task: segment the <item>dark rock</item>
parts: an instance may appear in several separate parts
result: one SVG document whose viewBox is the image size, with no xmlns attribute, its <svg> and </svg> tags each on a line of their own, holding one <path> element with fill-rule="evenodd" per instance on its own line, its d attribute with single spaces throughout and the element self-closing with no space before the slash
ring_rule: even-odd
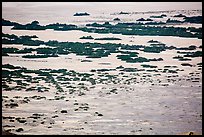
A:
<svg viewBox="0 0 204 137">
<path fill-rule="evenodd" d="M 57 115 L 53 116 L 51 117 L 54 118 L 58 117 L 58 115 Z"/>
<path fill-rule="evenodd" d="M 44 116 L 44 114 L 42 114 L 34 113 L 33 116 Z"/>
<path fill-rule="evenodd" d="M 25 123 L 26 121 L 27 120 L 21 119 L 16 120 L 20 123 Z"/>
<path fill-rule="evenodd" d="M 67 113 L 67 110 L 62 110 L 61 113 Z"/>
<path fill-rule="evenodd" d="M 121 64 L 118 68 L 117 66 L 116 69 L 123 69 L 124 68 Z"/>
<path fill-rule="evenodd" d="M 154 21 L 151 19 L 146 19 L 146 20 L 143 18 L 141 18 L 135 21 Z"/>
<path fill-rule="evenodd" d="M 98 114 L 98 116 L 104 116 L 102 114 Z"/>
<path fill-rule="evenodd" d="M 76 13 L 72 16 L 89 16 L 91 14 L 89 14 L 85 12 L 86 13 Z"/>
<path fill-rule="evenodd" d="M 15 121 L 11 119 L 11 120 L 8 121 L 13 122 Z"/>
<path fill-rule="evenodd" d="M 120 21 L 120 19 L 119 18 L 115 18 L 112 20 L 116 21 Z"/>
<path fill-rule="evenodd" d="M 22 132 L 23 130 L 23 128 L 19 128 L 15 131 L 18 132 Z"/>
<path fill-rule="evenodd" d="M 9 117 L 11 116 L 6 117 L 2 116 L 3 119 L 14 119 L 16 117 Z"/>
<path fill-rule="evenodd" d="M 174 15 L 174 17 L 186 17 L 186 16 L 182 14 L 177 14 L 179 15 Z"/>
<path fill-rule="evenodd" d="M 119 14 L 129 14 L 131 13 L 121 11 Z"/>
<path fill-rule="evenodd" d="M 11 103 L 9 104 L 4 105 L 6 106 L 10 106 L 10 108 L 17 107 L 18 107 L 18 104 L 16 103 Z"/>
</svg>

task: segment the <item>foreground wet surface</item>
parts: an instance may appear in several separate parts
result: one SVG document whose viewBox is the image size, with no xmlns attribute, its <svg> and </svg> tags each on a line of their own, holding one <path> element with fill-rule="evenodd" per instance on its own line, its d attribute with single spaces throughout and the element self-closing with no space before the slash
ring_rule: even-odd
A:
<svg viewBox="0 0 204 137">
<path fill-rule="evenodd" d="M 77 134 L 86 135 L 92 134 L 101 135 L 120 135 L 124 134 L 131 135 L 161 135 L 194 134 L 202 134 L 202 55 L 202 39 L 188 37 L 166 36 L 157 36 L 127 35 L 107 33 L 106 34 L 80 31 L 81 30 L 61 31 L 57 31 L 49 29 L 40 31 L 36 30 L 13 30 L 11 26 L 2 26 L 2 33 L 4 33 L 4 41 L 7 40 L 2 46 L 5 54 L 2 57 L 2 127 L 5 131 L 20 135 L 79 135 Z M 34 20 L 40 21 L 40 24 L 48 24 L 58 22 L 75 24 L 81 26 L 91 23 L 99 23 L 103 24 L 107 21 L 112 24 L 129 22 L 134 22 L 140 18 L 148 18 L 151 16 L 166 14 L 168 17 L 156 18 L 151 18 L 155 21 L 165 21 L 169 18 L 178 21 L 183 19 L 174 16 L 181 13 L 187 16 L 202 16 L 202 10 L 178 10 L 162 11 L 146 12 L 133 12 L 136 10 L 125 6 L 128 12 L 121 12 L 124 6 L 119 4 L 115 9 L 104 3 L 106 5 L 102 11 L 87 4 L 87 11 L 92 15 L 85 17 L 73 17 L 73 13 L 78 11 L 81 7 L 76 8 L 72 5 L 67 12 L 67 5 L 58 5 L 53 11 L 53 5 L 37 5 L 26 8 L 21 8 L 21 4 L 11 7 L 3 6 L 3 18 L 25 24 Z M 63 49 L 63 45 L 59 46 L 60 42 L 79 42 L 80 46 L 92 43 L 100 43 L 92 50 L 101 49 L 105 52 L 109 46 L 114 43 L 118 48 L 112 48 L 108 56 L 101 56 L 97 58 L 92 58 L 87 54 L 80 55 L 76 49 Z M 40 46 L 27 45 L 23 43 L 12 43 L 13 39 L 5 35 L 12 34 L 17 36 L 36 35 L 36 39 L 46 42 L 50 40 L 58 40 L 57 44 L 53 46 L 41 44 Z M 23 58 L 28 54 L 37 54 L 36 48 L 54 48 L 58 46 L 59 49 L 68 50 L 67 54 L 61 55 L 57 57 L 37 58 Z M 181 27 L 186 28 L 190 27 L 202 28 L 202 23 L 171 23 L 163 26 Z M 149 59 L 163 59 L 146 62 L 128 62 L 128 57 L 134 60 L 137 56 Z M 26 48 L 33 48 L 31 53 L 18 53 L 9 51 L 12 47 L 23 50 Z M 157 44 L 165 44 L 165 48 L 159 52 L 147 47 L 155 44 L 155 40 Z M 101 38 L 114 37 L 120 40 L 101 40 Z M 85 36 L 93 37 L 95 39 L 79 39 Z M 126 49 L 122 49 L 122 44 L 128 44 Z M 142 48 L 133 48 L 130 46 L 142 46 Z M 120 18 L 120 21 L 114 21 L 113 18 Z M 57 14 L 61 18 L 55 18 Z M 170 50 L 169 46 L 175 46 Z M 125 58 L 119 58 L 121 54 Z"/>
<path fill-rule="evenodd" d="M 201 134 L 202 128 L 202 89 L 201 85 L 202 78 L 201 71 L 198 70 L 185 76 L 181 76 L 173 74 L 169 74 L 155 75 L 155 73 L 137 72 L 126 72 L 116 71 L 114 75 L 106 72 L 101 72 L 90 74 L 72 72 L 63 75 L 59 72 L 49 73 L 54 77 L 55 82 L 47 80 L 38 80 L 39 75 L 28 73 L 34 81 L 26 82 L 29 86 L 23 90 L 22 86 L 19 92 L 15 88 L 10 91 L 7 89 L 3 90 L 2 100 L 3 126 L 7 131 L 18 134 L 47 134 L 48 131 L 51 134 L 178 134 L 184 132 L 193 131 Z M 72 80 L 80 74 L 88 78 L 91 77 L 97 82 L 94 83 L 89 79 L 81 81 L 80 79 Z M 64 77 L 68 78 L 73 79 L 67 82 Z M 14 82 L 10 82 L 11 85 L 15 85 Z M 27 77 L 23 78 L 25 82 Z M 59 87 L 63 88 L 60 91 Z"/>
</svg>

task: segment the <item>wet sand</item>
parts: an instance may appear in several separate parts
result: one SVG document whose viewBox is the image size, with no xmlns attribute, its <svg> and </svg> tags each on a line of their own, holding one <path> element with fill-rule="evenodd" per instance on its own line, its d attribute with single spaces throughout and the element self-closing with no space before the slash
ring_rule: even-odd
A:
<svg viewBox="0 0 204 137">
<path fill-rule="evenodd" d="M 33 59 L 28 59 L 22 58 L 22 54 L 10 54 L 2 57 L 2 65 L 9 64 L 24 67 L 29 70 L 50 69 L 67 69 L 67 73 L 48 73 L 53 77 L 54 81 L 50 82 L 46 77 L 31 72 L 22 74 L 28 76 L 23 78 L 15 75 L 9 80 L 5 79 L 1 80 L 13 90 L 5 90 L 8 88 L 2 88 L 2 125 L 4 130 L 19 135 L 91 135 L 120 135 L 124 134 L 129 135 L 169 135 L 188 134 L 192 132 L 196 134 L 202 134 L 202 68 L 196 64 L 202 63 L 202 57 L 196 57 L 189 61 L 179 61 L 172 58 L 179 55 L 176 50 L 169 50 L 158 53 L 147 53 L 142 51 L 134 50 L 141 56 L 148 58 L 163 58 L 163 61 L 154 61 L 143 63 L 127 63 L 116 58 L 119 53 L 115 53 L 103 58 L 88 58 L 89 62 L 82 62 L 82 60 L 87 60 L 86 56 L 79 56 L 75 54 L 61 55 L 57 58 Z M 83 25 L 95 21 L 99 22 L 108 20 L 108 22 L 119 15 L 111 15 L 121 11 L 126 11 L 135 12 L 135 5 L 127 4 L 118 6 L 116 9 L 112 9 L 110 5 L 105 7 L 104 11 L 100 11 L 101 5 L 96 4 L 98 8 L 93 8 L 94 4 L 88 4 L 84 3 L 76 6 L 58 5 L 54 14 L 52 10 L 54 5 L 30 5 L 28 2 L 28 7 L 22 8 L 23 4 L 17 5 L 3 5 L 3 18 L 22 23 L 27 23 L 38 19 L 43 24 L 48 24 L 57 22 L 78 24 Z M 51 30 L 41 31 L 13 30 L 9 27 L 2 26 L 2 33 L 21 35 L 37 35 L 39 39 L 45 41 L 52 40 L 76 42 L 122 43 L 132 45 L 147 45 L 149 40 L 157 40 L 169 46 L 185 47 L 195 44 L 196 48 L 194 51 L 201 51 L 202 39 L 159 36 L 128 36 L 117 34 L 104 34 L 88 33 L 80 31 L 68 31 L 64 32 Z M 95 38 L 99 38 L 112 36 L 123 39 L 118 41 L 82 40 L 80 37 L 89 35 Z M 119 16 L 124 21 L 132 21 L 140 17 L 148 17 L 156 14 L 140 14 L 124 15 Z M 71 15 L 80 10 L 84 10 L 91 13 L 91 16 L 86 18 L 76 18 Z M 26 47 L 39 48 L 35 46 L 13 45 L 2 44 L 2 47 L 16 47 L 21 49 Z M 158 68 L 145 68 L 141 66 L 142 64 L 154 65 Z M 168 16 L 184 12 L 179 10 L 168 14 Z M 174 70 L 178 73 L 170 73 L 164 69 Z M 182 66 L 181 63 L 189 63 L 193 66 Z M 26 86 L 18 85 L 18 81 L 22 81 Z M 93 71 L 91 70 L 109 69 L 105 71 Z M 42 9 L 37 12 L 30 9 Z M 4 70 L 14 71 L 12 69 L 2 68 Z M 91 75 L 89 76 L 84 75 L 85 72 Z M 63 92 L 58 91 L 60 86 Z M 194 24 L 189 24 L 189 26 L 197 26 Z M 26 81 L 29 77 L 31 75 L 30 81 Z M 144 11 L 140 7 L 139 12 Z M 89 79 L 95 79 L 95 83 Z M 84 4 L 88 7 L 83 9 Z M 196 15 L 201 13 L 194 12 Z M 30 13 L 28 17 L 27 10 Z M 191 15 L 191 12 L 185 14 Z M 145 11 L 149 11 L 148 7 Z"/>
</svg>

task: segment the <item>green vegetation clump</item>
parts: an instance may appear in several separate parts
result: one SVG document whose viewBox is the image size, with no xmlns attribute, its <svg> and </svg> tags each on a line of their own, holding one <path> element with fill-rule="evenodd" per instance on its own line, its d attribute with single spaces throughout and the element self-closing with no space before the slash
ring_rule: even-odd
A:
<svg viewBox="0 0 204 137">
<path fill-rule="evenodd" d="M 2 18 L 2 26 L 11 26 L 18 25 L 18 23 L 9 21 L 10 20 L 6 20 Z"/>
<path fill-rule="evenodd" d="M 3 56 L 10 56 L 8 54 L 3 52 L 2 55 Z"/>
<path fill-rule="evenodd" d="M 191 61 L 191 59 L 186 58 L 183 58 L 179 59 L 179 61 Z"/>
<path fill-rule="evenodd" d="M 130 45 L 132 46 L 128 45 L 120 45 L 121 49 L 124 50 L 139 50 L 140 48 L 144 48 L 146 46 L 140 45 Z"/>
<path fill-rule="evenodd" d="M 188 63 L 183 63 L 180 65 L 185 66 L 189 66 L 191 67 L 194 66 Z"/>
<path fill-rule="evenodd" d="M 191 58 L 196 57 L 202 57 L 202 51 L 190 52 L 183 52 L 177 51 L 177 53 L 182 54 L 184 54 L 184 57 L 193 57 Z"/>
<path fill-rule="evenodd" d="M 19 66 L 15 66 L 8 64 L 4 64 L 3 63 L 2 68 L 15 69 L 21 69 L 21 67 Z"/>
<path fill-rule="evenodd" d="M 172 17 L 186 17 L 186 16 L 182 14 L 177 14 L 179 15 L 175 15 Z"/>
<path fill-rule="evenodd" d="M 161 43 L 159 41 L 155 40 L 150 40 L 146 43 Z"/>
<path fill-rule="evenodd" d="M 36 49 L 37 53 L 38 54 L 53 54 L 57 52 L 57 48 L 38 48 Z"/>
<path fill-rule="evenodd" d="M 140 53 L 136 52 L 124 51 L 118 51 L 118 52 L 123 54 L 127 54 L 132 57 L 138 57 L 138 54 Z"/>
<path fill-rule="evenodd" d="M 157 22 L 152 22 L 154 21 L 150 22 L 147 22 L 143 24 L 146 25 L 163 25 L 167 23 L 161 21 Z"/>
<path fill-rule="evenodd" d="M 16 48 L 12 48 L 14 47 L 10 48 L 2 48 L 2 54 L 7 53 L 14 53 L 19 50 Z"/>
<path fill-rule="evenodd" d="M 4 66 L 3 64 L 2 77 L 2 87 L 3 89 L 8 91 L 15 90 L 20 90 L 25 89 L 25 91 L 34 91 L 43 92 L 48 91 L 49 88 L 41 86 L 33 87 L 28 86 L 32 83 L 38 83 L 42 80 L 46 82 L 44 83 L 49 83 L 54 85 L 58 93 L 59 92 L 65 92 L 63 88 L 62 89 L 61 84 L 70 84 L 69 80 L 70 81 L 85 81 L 89 82 L 94 85 L 95 83 L 96 85 L 96 80 L 90 76 L 94 75 L 93 74 L 85 73 L 78 73 L 72 70 L 69 71 L 65 69 L 52 70 L 52 69 L 29 70 L 28 69 L 17 66 L 14 66 L 9 64 L 5 64 Z M 7 82 L 14 82 L 18 85 L 14 87 L 10 86 L 12 85 L 7 85 Z M 23 73 L 29 74 L 34 73 L 38 75 L 38 76 L 23 75 L 25 74 Z M 67 88 L 77 88 L 70 85 L 71 86 L 67 86 Z M 12 78 L 20 78 L 23 80 L 16 80 Z M 66 83 L 62 83 L 61 81 L 66 81 Z M 56 78 L 52 77 L 54 76 L 58 76 Z M 64 99 L 62 98 L 58 98 L 57 100 L 60 99 Z M 68 78 L 64 76 L 69 76 L 69 78 Z M 25 80 L 28 83 L 24 83 Z M 8 68 L 11 69 L 13 70 L 8 70 Z M 87 90 L 88 89 L 84 87 L 84 89 L 86 89 Z M 62 75 L 59 74 L 61 73 Z M 84 78 L 83 80 L 81 79 Z M 75 91 L 74 89 L 73 92 Z"/>
<path fill-rule="evenodd" d="M 88 26 L 97 27 L 103 27 L 103 29 L 94 28 L 84 29 L 82 31 L 98 33 L 109 33 L 127 35 L 150 35 L 167 36 L 171 36 L 188 37 L 198 37 L 200 40 L 202 37 L 202 31 L 199 29 L 194 28 L 199 32 L 192 34 L 190 31 L 189 33 L 187 28 L 182 28 L 159 26 L 144 26 L 144 24 L 142 23 L 119 23 L 115 25 L 107 24 L 100 24 L 94 23 L 90 25 Z"/>
<path fill-rule="evenodd" d="M 202 61 L 201 63 L 197 63 L 197 65 L 201 65 L 202 67 Z"/>
<path fill-rule="evenodd" d="M 11 29 L 22 30 L 20 29 L 33 30 L 43 30 L 47 29 L 43 26 L 40 26 L 38 21 L 34 21 L 25 25 L 19 24 L 14 24 L 14 27 Z"/>
<path fill-rule="evenodd" d="M 114 18 L 113 21 L 120 21 L 120 19 L 118 18 Z"/>
<path fill-rule="evenodd" d="M 196 48 L 196 46 L 194 45 L 192 45 L 188 47 L 174 48 L 177 50 L 195 50 Z"/>
<path fill-rule="evenodd" d="M 150 44 L 150 46 L 148 46 L 144 47 L 143 51 L 146 52 L 155 53 L 159 53 L 166 50 L 165 44 Z"/>
<path fill-rule="evenodd" d="M 91 36 L 82 36 L 84 37 L 80 37 L 80 39 L 95 39 Z"/>
<path fill-rule="evenodd" d="M 175 70 L 169 70 L 166 72 L 171 73 L 179 73 Z"/>
<path fill-rule="evenodd" d="M 142 57 L 137 57 L 135 58 L 134 56 L 134 58 L 130 55 L 117 55 L 117 58 L 123 60 L 121 61 L 126 61 L 128 63 L 136 63 L 149 62 L 149 59 Z"/>
<path fill-rule="evenodd" d="M 35 50 L 31 48 L 25 48 L 21 50 L 17 50 L 15 53 L 22 54 L 31 53 L 33 53 L 31 52 Z"/>
<path fill-rule="evenodd" d="M 154 58 L 153 59 L 149 59 L 149 61 L 163 61 L 163 59 L 161 58 L 156 58 L 158 59 Z"/>
<path fill-rule="evenodd" d="M 177 20 L 173 20 L 169 19 L 165 22 L 168 23 L 182 23 L 182 21 Z"/>
<path fill-rule="evenodd" d="M 4 48 L 2 49 L 2 53 L 3 55 L 7 55 L 9 53 L 32 53 L 30 52 L 35 51 L 38 53 L 35 55 L 25 55 L 21 57 L 26 58 L 40 58 L 57 57 L 61 54 L 65 54 L 66 55 L 70 53 L 74 53 L 78 55 L 85 56 L 87 57 L 85 58 L 100 58 L 109 56 L 112 53 L 121 53 L 124 55 L 118 55 L 117 58 L 127 62 L 130 63 L 144 62 L 155 61 L 160 61 L 164 60 L 160 58 L 158 59 L 147 59 L 143 57 L 138 57 L 138 52 L 122 51 L 119 50 L 119 48 L 127 50 L 140 50 L 138 49 L 143 48 L 146 46 L 138 45 L 134 45 L 116 44 L 108 43 L 104 44 L 96 43 L 89 43 L 69 42 L 65 42 L 51 41 L 45 42 L 41 41 L 45 45 L 50 47 L 31 49 L 27 49 L 19 50 L 16 48 Z M 8 37 L 10 37 L 28 39 L 35 37 L 36 36 L 20 36 L 3 34 Z M 151 44 L 153 47 L 158 46 L 163 47 L 166 45 L 159 43 L 161 44 Z M 8 40 L 9 41 L 8 43 L 13 40 Z"/>
<path fill-rule="evenodd" d="M 81 62 L 93 62 L 90 60 L 81 60 Z"/>
<path fill-rule="evenodd" d="M 127 35 L 140 35 L 145 36 L 143 35 L 158 36 L 169 36 L 188 37 L 192 37 L 202 39 L 202 29 L 200 28 L 190 28 L 192 29 L 187 28 L 175 27 L 155 26 L 147 26 L 150 25 L 155 25 L 166 24 L 161 22 L 160 23 L 152 22 L 148 22 L 144 25 L 143 23 L 118 23 L 114 25 L 113 25 L 108 22 L 103 23 L 105 24 L 92 23 L 94 24 L 88 24 L 85 26 L 91 26 L 94 28 L 80 27 L 75 26 L 77 25 L 58 24 L 60 23 L 46 25 L 44 26 L 39 25 L 39 21 L 34 21 L 31 23 L 29 23 L 25 25 L 19 24 L 14 24 L 14 27 L 11 29 L 28 30 L 39 30 L 52 29 L 60 31 L 79 30 L 86 32 L 101 33 L 109 33 Z M 199 17 L 193 18 L 189 17 L 188 19 L 187 16 L 185 22 L 199 22 L 197 18 Z M 196 33 L 190 33 L 194 31 L 195 32 L 196 30 Z"/>
<path fill-rule="evenodd" d="M 156 53 L 161 53 L 159 52 L 164 51 L 163 48 L 159 47 L 145 47 L 143 51 L 145 52 Z"/>
<path fill-rule="evenodd" d="M 58 31 L 66 31 L 73 30 L 77 30 L 77 26 L 76 25 L 68 24 L 69 25 L 65 24 L 56 23 L 54 24 L 50 24 L 43 27 L 46 29 L 52 29 Z"/>
<path fill-rule="evenodd" d="M 2 54 L 3 56 L 7 56 L 9 54 L 7 53 L 14 54 L 23 54 L 30 53 L 35 50 L 31 48 L 25 48 L 21 50 L 16 48 L 2 48 Z"/>
<path fill-rule="evenodd" d="M 153 20 L 148 18 L 148 19 L 141 18 L 135 21 L 153 21 Z"/>
<path fill-rule="evenodd" d="M 165 14 L 161 14 L 163 15 L 156 16 L 154 15 L 149 17 L 152 18 L 160 18 L 167 17 L 167 15 Z"/>
<path fill-rule="evenodd" d="M 72 16 L 89 16 L 90 14 L 85 12 L 83 13 L 76 13 Z"/>
<path fill-rule="evenodd" d="M 37 38 L 37 36 L 33 35 L 35 36 L 21 36 L 19 37 L 13 34 L 12 35 L 8 34 L 6 34 L 2 33 L 2 44 L 21 44 L 31 46 L 38 46 L 42 44 L 44 44 L 44 42 L 39 40 L 32 40 L 32 38 Z"/>
<path fill-rule="evenodd" d="M 184 20 L 185 18 L 184 22 L 193 23 L 202 24 L 202 16 L 195 16 L 191 17 L 185 17 Z"/>
<path fill-rule="evenodd" d="M 122 11 L 118 14 L 131 14 L 128 12 L 124 12 Z"/>
<path fill-rule="evenodd" d="M 195 51 L 197 52 L 192 52 L 192 53 L 184 55 L 184 57 L 202 57 L 202 51 Z"/>
<path fill-rule="evenodd" d="M 125 68 L 122 70 L 119 71 L 132 72 L 137 72 L 138 71 L 137 68 Z"/>
<path fill-rule="evenodd" d="M 177 66 L 164 66 L 164 68 L 177 68 Z"/>
<path fill-rule="evenodd" d="M 77 28 L 77 26 L 76 25 L 68 24 L 70 25 L 64 24 L 58 24 L 60 23 L 51 24 L 43 26 L 39 25 L 39 22 L 38 21 L 34 21 L 31 23 L 26 24 L 24 25 L 20 24 L 16 23 L 18 24 L 13 24 L 13 28 L 11 29 L 18 30 L 41 30 L 52 29 L 58 31 L 63 31 L 76 30 Z"/>
<path fill-rule="evenodd" d="M 125 68 L 121 65 L 117 67 L 115 68 L 117 69 L 121 69 Z"/>
<path fill-rule="evenodd" d="M 157 68 L 157 66 L 151 65 L 142 64 L 141 66 L 145 68 Z"/>
<path fill-rule="evenodd" d="M 178 59 L 180 61 L 190 61 L 192 59 L 185 58 L 182 56 L 176 56 L 172 58 L 174 59 Z"/>
<path fill-rule="evenodd" d="M 24 58 L 43 58 L 54 57 L 58 57 L 58 55 L 25 55 L 21 57 Z"/>
<path fill-rule="evenodd" d="M 103 72 L 110 71 L 114 71 L 116 69 L 97 69 L 98 72 Z"/>
</svg>

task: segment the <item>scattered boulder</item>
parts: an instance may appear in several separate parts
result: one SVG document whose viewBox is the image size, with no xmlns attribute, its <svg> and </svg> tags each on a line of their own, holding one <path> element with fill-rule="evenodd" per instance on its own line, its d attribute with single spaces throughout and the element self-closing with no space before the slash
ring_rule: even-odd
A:
<svg viewBox="0 0 204 137">
<path fill-rule="evenodd" d="M 120 19 L 119 18 L 115 18 L 112 20 L 116 21 L 120 21 Z"/>
<path fill-rule="evenodd" d="M 135 21 L 153 21 L 153 20 L 148 18 L 148 19 L 141 18 Z"/>
<path fill-rule="evenodd" d="M 23 130 L 23 128 L 20 128 L 16 129 L 16 132 L 22 132 Z"/>
<path fill-rule="evenodd" d="M 11 108 L 20 106 L 16 103 L 11 103 L 9 104 L 5 104 L 6 107 L 10 107 Z"/>
<path fill-rule="evenodd" d="M 61 110 L 61 113 L 67 113 L 67 110 Z"/>
<path fill-rule="evenodd" d="M 72 16 L 89 16 L 90 14 L 85 12 L 83 13 L 76 13 Z"/>
<path fill-rule="evenodd" d="M 98 116 L 104 116 L 102 114 L 98 114 Z"/>
</svg>

